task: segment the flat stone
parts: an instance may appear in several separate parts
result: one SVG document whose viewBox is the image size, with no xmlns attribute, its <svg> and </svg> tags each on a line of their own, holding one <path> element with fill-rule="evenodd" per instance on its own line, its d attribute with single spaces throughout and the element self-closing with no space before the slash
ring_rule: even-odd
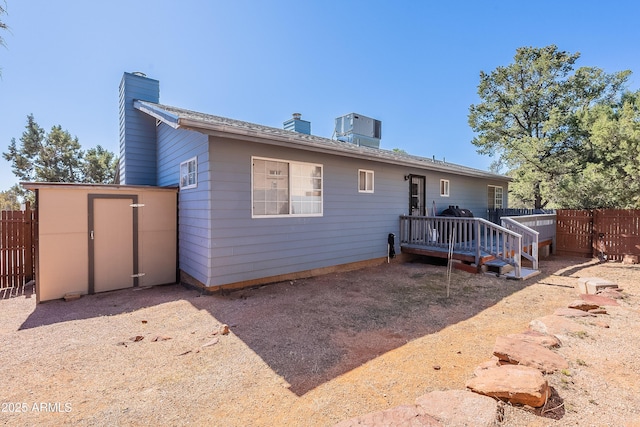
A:
<svg viewBox="0 0 640 427">
<path fill-rule="evenodd" d="M 478 376 L 482 373 L 480 372 L 488 369 L 495 368 L 501 366 L 500 360 L 496 357 L 495 356 L 490 360 L 482 363 L 475 368 L 473 372 L 475 376 Z"/>
<path fill-rule="evenodd" d="M 608 314 L 607 310 L 603 308 L 599 308 L 590 310 L 589 309 L 589 313 L 596 315 L 601 314 Z"/>
<path fill-rule="evenodd" d="M 63 297 L 65 301 L 73 301 L 81 298 L 82 297 L 82 293 L 80 292 L 69 292 L 71 293 L 66 293 Z"/>
<path fill-rule="evenodd" d="M 569 367 L 568 362 L 561 356 L 549 349 L 539 344 L 520 340 L 518 338 L 498 336 L 494 347 L 493 354 L 501 360 L 508 362 L 515 365 L 521 365 L 535 368 L 545 373 L 552 373 L 560 369 L 565 369 Z"/>
<path fill-rule="evenodd" d="M 595 304 L 599 306 L 619 306 L 618 302 L 614 299 L 609 297 L 602 294 L 593 295 L 587 294 L 580 295 L 581 299 L 587 302 Z M 614 290 L 616 296 L 620 297 L 620 294 Z"/>
<path fill-rule="evenodd" d="M 511 365 L 505 365 L 498 368 L 493 368 L 483 371 L 481 375 L 466 382 L 466 387 L 475 392 L 484 395 L 497 398 L 508 401 L 509 403 L 527 405 L 534 407 L 539 407 L 543 406 L 550 395 L 550 389 L 547 381 L 539 370 L 527 366 Z"/>
<path fill-rule="evenodd" d="M 585 278 L 579 278 L 578 281 L 577 288 L 581 294 L 595 294 L 599 291 L 608 288 L 617 288 L 618 286 L 616 283 L 608 280 L 596 277 L 587 277 Z"/>
<path fill-rule="evenodd" d="M 594 315 L 587 312 L 578 309 L 568 308 L 558 308 L 554 313 L 554 315 L 558 316 L 571 317 L 591 317 Z"/>
<path fill-rule="evenodd" d="M 580 310 L 589 312 L 588 311 L 599 308 L 599 305 L 592 302 L 585 300 L 581 299 L 579 300 L 575 300 L 568 304 L 568 308 Z"/>
<path fill-rule="evenodd" d="M 599 291 L 598 291 L 596 295 L 605 297 L 616 300 L 621 299 L 625 297 L 622 293 L 622 289 L 618 288 L 609 288 Z"/>
<path fill-rule="evenodd" d="M 377 427 L 402 426 L 419 427 L 442 427 L 443 425 L 434 418 L 428 415 L 417 405 L 404 405 L 381 411 L 371 413 L 343 421 L 335 425 L 335 427 L 354 427 L 358 426 Z"/>
<path fill-rule="evenodd" d="M 459 426 L 492 427 L 496 425 L 499 418 L 498 406 L 496 400 L 488 396 L 482 395 L 466 390 L 450 390 L 446 391 L 434 391 L 417 398 L 415 402 L 426 413 L 440 422 L 445 426 Z"/>
<path fill-rule="evenodd" d="M 586 332 L 584 326 L 566 317 L 553 315 L 548 315 L 532 320 L 529 324 L 529 328 L 532 330 L 552 335 L 562 340 L 562 337 L 570 333 L 575 333 Z"/>
<path fill-rule="evenodd" d="M 549 334 L 543 333 L 529 329 L 517 334 L 511 334 L 507 335 L 508 338 L 512 338 L 541 345 L 547 348 L 555 348 L 560 347 L 561 343 L 559 339 L 554 336 Z"/>
</svg>

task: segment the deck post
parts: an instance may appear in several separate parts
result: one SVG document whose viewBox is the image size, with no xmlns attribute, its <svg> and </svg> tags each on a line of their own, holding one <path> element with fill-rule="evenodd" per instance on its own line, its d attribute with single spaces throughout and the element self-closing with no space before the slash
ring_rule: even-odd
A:
<svg viewBox="0 0 640 427">
<path fill-rule="evenodd" d="M 481 240 L 480 229 L 481 231 L 480 223 L 477 219 L 473 222 L 475 222 L 476 233 L 475 234 L 476 238 L 475 251 L 476 249 L 475 258 L 475 263 L 479 268 L 481 256 L 481 243 L 480 245 Z"/>
</svg>

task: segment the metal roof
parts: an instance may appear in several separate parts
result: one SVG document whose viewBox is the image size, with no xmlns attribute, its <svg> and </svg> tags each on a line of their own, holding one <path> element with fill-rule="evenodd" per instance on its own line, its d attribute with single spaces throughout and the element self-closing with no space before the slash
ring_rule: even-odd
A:
<svg viewBox="0 0 640 427">
<path fill-rule="evenodd" d="M 284 146 L 306 150 L 375 161 L 391 164 L 460 175 L 485 178 L 503 181 L 511 181 L 510 177 L 443 161 L 412 155 L 402 152 L 359 146 L 352 143 L 265 126 L 252 123 L 194 111 L 166 105 L 136 100 L 133 106 L 139 110 L 176 129 L 188 129 L 211 135 L 235 139 L 248 140 L 261 143 Z"/>
</svg>

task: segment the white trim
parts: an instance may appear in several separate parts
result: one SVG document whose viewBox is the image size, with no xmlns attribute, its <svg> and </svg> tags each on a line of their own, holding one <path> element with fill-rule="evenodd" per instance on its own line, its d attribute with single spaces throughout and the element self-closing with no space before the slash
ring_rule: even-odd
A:
<svg viewBox="0 0 640 427">
<path fill-rule="evenodd" d="M 358 169 L 358 193 L 374 193 L 374 171 L 372 170 Z M 365 178 L 364 189 L 362 189 L 361 173 L 363 173 L 365 174 Z"/>
<path fill-rule="evenodd" d="M 251 218 L 275 218 L 298 217 L 322 217 L 324 209 L 324 169 L 323 164 L 310 163 L 290 160 L 270 158 L 257 156 L 251 156 Z M 288 168 L 287 183 L 286 189 L 288 193 L 288 213 L 282 214 L 262 215 L 254 213 L 254 204 L 255 186 L 254 177 L 255 173 L 254 168 L 254 164 L 256 160 L 282 163 L 286 163 Z M 297 165 L 311 167 L 320 169 L 320 176 L 315 178 L 320 179 L 320 189 L 315 189 L 311 188 L 311 192 L 319 192 L 319 201 L 320 213 L 296 213 L 292 212 L 298 204 L 294 199 L 292 188 L 293 182 L 292 166 Z M 279 175 L 275 173 L 273 176 Z"/>
<path fill-rule="evenodd" d="M 440 179 L 440 189 L 439 189 L 441 198 L 442 197 L 450 197 L 450 180 L 446 179 Z"/>
<path fill-rule="evenodd" d="M 197 156 L 196 156 L 180 163 L 179 176 L 179 185 L 181 190 L 196 188 L 198 183 L 198 167 Z M 193 162 L 194 169 L 191 173 L 189 170 L 189 164 Z M 182 184 L 185 182 L 185 177 L 183 169 L 183 165 L 186 167 L 186 184 Z M 190 182 L 190 176 L 193 175 L 193 182 Z"/>
</svg>

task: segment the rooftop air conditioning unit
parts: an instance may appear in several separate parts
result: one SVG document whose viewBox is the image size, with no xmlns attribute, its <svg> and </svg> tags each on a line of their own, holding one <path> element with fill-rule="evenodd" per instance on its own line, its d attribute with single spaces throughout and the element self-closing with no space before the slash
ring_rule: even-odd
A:
<svg viewBox="0 0 640 427">
<path fill-rule="evenodd" d="M 364 146 L 379 148 L 381 136 L 381 121 L 358 114 L 354 113 L 350 113 L 335 119 L 335 134 L 338 140 L 344 141 Z"/>
</svg>

